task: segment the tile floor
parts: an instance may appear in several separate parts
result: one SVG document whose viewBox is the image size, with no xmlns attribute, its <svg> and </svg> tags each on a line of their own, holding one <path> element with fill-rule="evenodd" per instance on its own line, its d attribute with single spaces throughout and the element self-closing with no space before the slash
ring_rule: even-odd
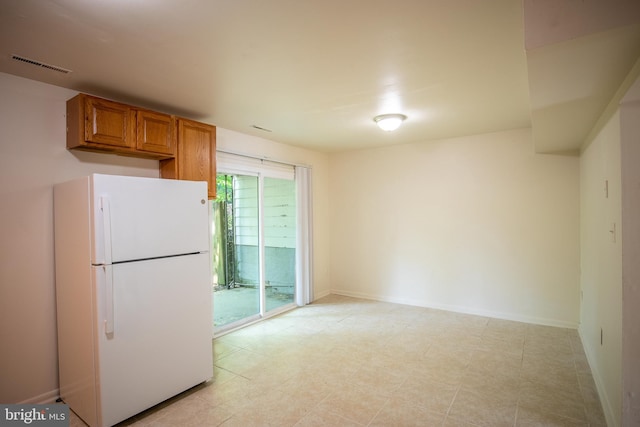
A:
<svg viewBox="0 0 640 427">
<path fill-rule="evenodd" d="M 214 341 L 214 380 L 190 390 L 127 421 L 122 425 L 153 426 L 443 426 L 602 426 L 606 424 L 590 370 L 576 330 L 547 327 L 415 307 L 330 295 L 314 303 L 223 336 Z M 76 417 L 72 425 L 83 425 Z"/>
</svg>

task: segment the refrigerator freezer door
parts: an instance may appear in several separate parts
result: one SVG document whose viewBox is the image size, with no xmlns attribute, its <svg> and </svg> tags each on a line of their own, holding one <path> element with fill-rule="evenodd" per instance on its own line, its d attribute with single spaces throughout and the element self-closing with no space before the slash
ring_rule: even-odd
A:
<svg viewBox="0 0 640 427">
<path fill-rule="evenodd" d="M 97 274 L 98 312 L 98 340 L 100 412 L 103 426 L 115 424 L 140 412 L 212 377 L 212 322 L 209 257 L 206 253 L 112 265 L 113 287 L 113 307 L 107 307 L 107 288 L 103 274 Z M 107 311 L 113 308 L 113 330 L 110 334 L 106 329 Z M 100 267 L 96 267 L 97 271 L 105 271 Z"/>
<path fill-rule="evenodd" d="M 96 174 L 91 176 L 92 182 L 95 244 L 92 253 L 92 264 L 104 264 L 189 253 L 209 251 L 209 229 L 207 191 L 207 182 L 201 182 L 105 175 Z"/>
</svg>

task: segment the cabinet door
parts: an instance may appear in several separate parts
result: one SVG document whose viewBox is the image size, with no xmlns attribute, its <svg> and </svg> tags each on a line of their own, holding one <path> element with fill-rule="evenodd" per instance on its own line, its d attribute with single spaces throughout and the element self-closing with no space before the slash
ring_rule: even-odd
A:
<svg viewBox="0 0 640 427">
<path fill-rule="evenodd" d="M 102 144 L 117 147 L 134 148 L 134 143 L 135 111 L 130 107 L 126 105 L 102 99 L 90 97 L 85 97 L 85 141 L 91 143 Z"/>
<path fill-rule="evenodd" d="M 175 117 L 168 115 L 145 110 L 137 110 L 137 116 L 136 139 L 136 147 L 139 151 L 143 151 L 174 156 L 175 154 L 176 139 L 175 130 Z"/>
<path fill-rule="evenodd" d="M 211 200 L 216 197 L 216 165 L 215 161 L 216 151 L 216 128 L 213 126 L 184 119 L 178 119 L 178 146 L 179 144 L 177 159 L 177 178 L 185 180 L 208 181 L 208 196 Z"/>
</svg>

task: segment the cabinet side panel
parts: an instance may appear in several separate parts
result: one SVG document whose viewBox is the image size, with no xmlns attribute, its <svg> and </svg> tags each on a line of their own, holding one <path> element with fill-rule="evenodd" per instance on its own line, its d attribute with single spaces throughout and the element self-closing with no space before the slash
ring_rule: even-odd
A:
<svg viewBox="0 0 640 427">
<path fill-rule="evenodd" d="M 170 179 L 177 179 L 177 163 L 175 158 L 171 158 L 173 159 L 160 160 L 159 165 L 161 178 Z"/>
<path fill-rule="evenodd" d="M 82 145 L 84 141 L 84 133 L 83 129 L 84 125 L 84 117 L 82 111 L 82 106 L 84 102 L 84 95 L 77 95 L 67 101 L 66 110 L 67 128 L 66 145 L 68 149 L 75 148 Z"/>
<path fill-rule="evenodd" d="M 216 180 L 217 169 L 216 164 L 216 128 L 212 126 L 211 135 L 210 174 L 208 190 L 208 199 L 215 199 L 217 195 L 216 193 L 217 189 Z"/>
<path fill-rule="evenodd" d="M 57 318 L 60 395 L 73 411 L 91 426 L 97 425 L 97 403 L 96 376 L 94 353 L 95 318 L 94 311 L 94 292 L 92 284 L 92 269 L 90 263 L 91 243 L 90 202 L 89 179 L 84 178 L 54 186 L 54 220 Z"/>
</svg>

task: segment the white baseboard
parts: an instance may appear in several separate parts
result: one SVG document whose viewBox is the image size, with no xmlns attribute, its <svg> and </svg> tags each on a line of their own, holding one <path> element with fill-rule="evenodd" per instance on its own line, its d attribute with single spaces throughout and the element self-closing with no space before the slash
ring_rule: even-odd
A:
<svg viewBox="0 0 640 427">
<path fill-rule="evenodd" d="M 54 389 L 54 390 L 35 396 L 17 403 L 20 404 L 47 404 L 54 403 L 58 399 L 60 395 L 59 393 L 59 389 Z"/>
<path fill-rule="evenodd" d="M 314 295 L 314 301 L 329 295 L 333 292 L 329 290 L 321 293 L 315 294 Z"/>
<path fill-rule="evenodd" d="M 591 348 L 585 345 L 586 341 L 583 337 L 583 332 L 581 328 L 578 328 L 578 332 L 583 345 L 589 366 L 591 370 L 599 397 L 604 411 L 606 422 L 609 427 L 620 427 L 620 424 L 617 423 L 614 415 L 615 411 L 614 411 L 603 383 L 602 378 L 595 361 Z"/>
<path fill-rule="evenodd" d="M 435 309 L 459 313 L 476 315 L 480 316 L 533 324 L 574 329 L 578 329 L 578 323 L 570 322 L 554 319 L 542 318 L 530 316 L 524 316 L 517 313 L 508 313 L 491 311 L 460 306 L 441 304 L 435 304 L 423 301 L 409 299 L 388 297 L 333 289 L 330 293 L 346 296 L 371 300 Z"/>
</svg>

